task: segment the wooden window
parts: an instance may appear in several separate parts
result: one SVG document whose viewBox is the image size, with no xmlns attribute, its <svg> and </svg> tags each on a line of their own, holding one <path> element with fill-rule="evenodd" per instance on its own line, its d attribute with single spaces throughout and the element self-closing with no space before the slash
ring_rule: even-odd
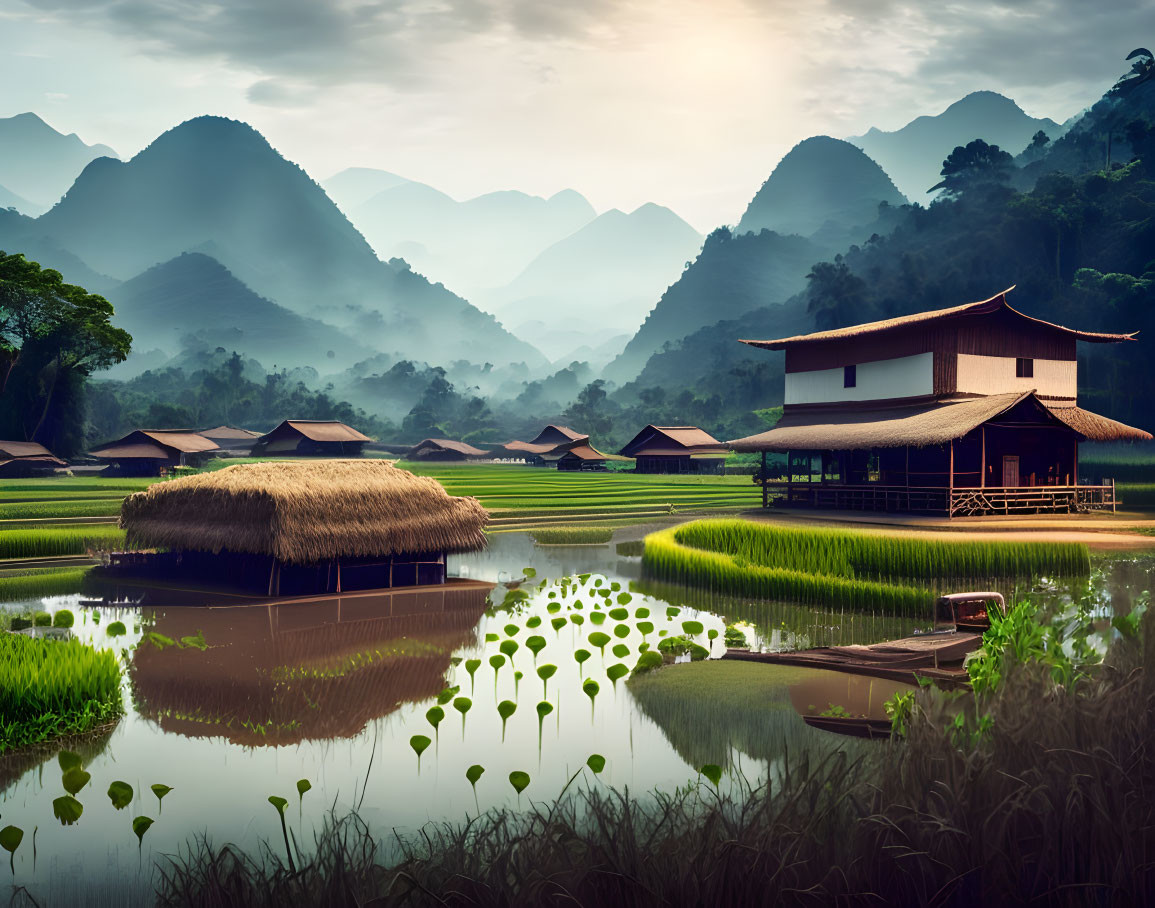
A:
<svg viewBox="0 0 1155 908">
<path fill-rule="evenodd" d="M 852 388 L 856 387 L 856 365 L 846 365 L 844 368 L 844 388 Z"/>
<path fill-rule="evenodd" d="M 1033 377 L 1033 359 L 1020 357 L 1016 359 L 1016 377 L 1021 378 L 1029 378 Z"/>
</svg>

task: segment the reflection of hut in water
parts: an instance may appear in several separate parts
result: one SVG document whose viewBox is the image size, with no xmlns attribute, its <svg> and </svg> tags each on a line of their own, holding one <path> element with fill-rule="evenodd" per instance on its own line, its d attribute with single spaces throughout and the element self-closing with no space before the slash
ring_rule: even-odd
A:
<svg viewBox="0 0 1155 908">
<path fill-rule="evenodd" d="M 258 595 L 300 595 L 444 583 L 446 554 L 477 550 L 485 546 L 486 512 L 475 498 L 450 497 L 436 480 L 416 476 L 382 461 L 308 461 L 246 464 L 154 485 L 125 499 L 120 521 L 134 547 L 167 549 L 159 553 L 128 553 L 115 556 L 109 572 L 115 576 L 138 576 L 202 585 L 209 583 Z"/>
<path fill-rule="evenodd" d="M 389 714 L 402 704 L 435 697 L 443 688 L 453 651 L 476 644 L 476 626 L 488 604 L 491 585 L 473 582 L 428 589 L 356 594 L 307 602 L 219 608 L 159 608 L 149 630 L 173 640 L 202 635 L 208 648 L 170 646 L 160 649 L 146 641 L 134 651 L 129 671 L 138 712 L 167 731 L 191 737 L 223 737 L 243 745 L 290 745 L 301 741 L 356 736 L 370 721 Z"/>
</svg>

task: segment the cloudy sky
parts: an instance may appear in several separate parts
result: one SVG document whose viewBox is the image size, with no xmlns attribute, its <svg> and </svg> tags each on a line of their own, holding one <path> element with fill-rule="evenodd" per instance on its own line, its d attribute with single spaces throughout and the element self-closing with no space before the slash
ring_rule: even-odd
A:
<svg viewBox="0 0 1155 908">
<path fill-rule="evenodd" d="M 600 210 L 654 201 L 671 206 L 701 230 L 737 221 L 743 207 L 780 157 L 796 142 L 812 134 L 853 135 L 873 126 L 893 130 L 920 113 L 934 114 L 969 91 L 991 89 L 1010 95 L 1029 113 L 1062 121 L 1097 98 L 1124 69 L 1123 58 L 1135 45 L 1155 43 L 1155 5 L 1146 0 L 692 0 L 0 0 L 0 117 L 31 109 L 56 127 L 131 156 L 167 127 L 208 112 L 248 121 L 319 180 L 351 165 L 383 168 L 436 186 L 460 199 L 506 187 L 547 195 L 569 186 L 580 191 Z"/>
</svg>

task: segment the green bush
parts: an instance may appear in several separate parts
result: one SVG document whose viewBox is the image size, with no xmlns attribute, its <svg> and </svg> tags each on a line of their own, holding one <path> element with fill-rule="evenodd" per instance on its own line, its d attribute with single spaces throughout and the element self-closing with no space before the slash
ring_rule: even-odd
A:
<svg viewBox="0 0 1155 908">
<path fill-rule="evenodd" d="M 631 678 L 641 675 L 660 667 L 664 664 L 664 660 L 661 654 L 651 650 L 647 650 L 641 654 L 634 668 L 631 673 Z"/>
<path fill-rule="evenodd" d="M 73 612 L 67 609 L 61 609 L 53 616 L 52 626 L 56 628 L 69 628 L 73 627 L 75 621 Z"/>
<path fill-rule="evenodd" d="M 16 616 L 11 619 L 10 628 L 13 631 L 20 631 L 32 627 L 33 623 L 30 618 L 23 616 Z"/>
<path fill-rule="evenodd" d="M 33 620 L 34 626 L 39 627 L 50 627 L 52 624 L 52 618 L 51 614 L 45 611 L 40 611 L 35 613 Z"/>
<path fill-rule="evenodd" d="M 741 629 L 734 625 L 729 625 L 726 629 L 724 640 L 726 647 L 744 647 L 748 645 L 746 635 Z"/>
<path fill-rule="evenodd" d="M 675 656 L 689 653 L 692 661 L 698 661 L 708 658 L 709 651 L 686 636 L 670 636 L 662 639 L 657 645 L 658 650 L 664 654 Z"/>
</svg>

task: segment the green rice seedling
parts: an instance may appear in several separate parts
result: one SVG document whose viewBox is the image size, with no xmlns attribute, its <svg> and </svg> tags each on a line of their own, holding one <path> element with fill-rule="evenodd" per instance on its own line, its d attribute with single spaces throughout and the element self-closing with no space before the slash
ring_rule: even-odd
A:
<svg viewBox="0 0 1155 908">
<path fill-rule="evenodd" d="M 600 631 L 590 634 L 587 638 L 590 644 L 598 648 L 604 660 L 604 652 L 605 646 L 611 642 L 612 638 L 608 635 Z"/>
<path fill-rule="evenodd" d="M 292 872 L 296 872 L 292 851 L 290 847 L 285 816 L 285 812 L 288 802 L 285 798 L 278 796 L 269 796 L 268 801 L 276 810 L 278 814 L 283 834 L 285 848 L 290 868 Z"/>
<path fill-rule="evenodd" d="M 625 621 L 629 616 L 629 610 L 623 607 L 618 607 L 610 610 L 608 613 L 611 618 L 616 621 Z"/>
<path fill-rule="evenodd" d="M 489 663 L 494 671 L 494 692 L 496 698 L 497 687 L 499 678 L 500 670 L 504 665 L 506 661 L 505 655 L 500 654 L 495 654 L 489 657 Z"/>
<path fill-rule="evenodd" d="M 506 700 L 500 702 L 497 707 L 498 713 L 502 720 L 502 740 L 504 743 L 505 737 L 506 725 L 508 718 L 514 714 L 517 708 L 517 704 L 512 701 Z"/>
<path fill-rule="evenodd" d="M 517 793 L 518 797 L 518 802 L 520 805 L 520 795 L 529 785 L 531 781 L 529 774 L 523 771 L 514 771 L 509 774 L 509 781 L 511 785 Z"/>
<path fill-rule="evenodd" d="M 82 734 L 116 719 L 122 713 L 121 669 L 114 653 L 99 650 L 75 640 L 62 641 L 30 638 L 22 635 L 0 633 L 0 754 L 12 749 L 43 742 L 65 734 Z"/>
<path fill-rule="evenodd" d="M 466 716 L 472 706 L 472 702 L 469 698 L 463 697 L 458 697 L 453 700 L 453 707 L 462 715 L 462 731 L 464 736 Z"/>
<path fill-rule="evenodd" d="M 579 648 L 580 649 L 575 650 L 573 655 L 575 660 L 579 666 L 579 673 L 584 673 L 584 664 L 593 655 L 587 650 Z"/>
<path fill-rule="evenodd" d="M 10 602 L 73 594 L 79 592 L 88 569 L 63 568 L 34 570 L 0 577 L 0 602 Z"/>
<path fill-rule="evenodd" d="M 132 829 L 138 840 L 138 850 L 142 847 L 143 839 L 145 835 L 154 822 L 152 819 L 146 816 L 136 816 L 132 822 Z"/>
<path fill-rule="evenodd" d="M 31 502 L 0 502 L 0 520 L 43 520 L 63 518 L 92 517 L 114 517 L 119 516 L 123 497 L 99 499 L 39 501 Z"/>
<path fill-rule="evenodd" d="M 565 617 L 556 617 L 551 620 L 551 625 L 559 637 L 561 628 L 567 625 L 568 621 Z"/>
<path fill-rule="evenodd" d="M 0 829 L 0 846 L 10 854 L 10 870 L 14 874 L 14 856 L 22 841 L 24 833 L 22 829 L 11 824 Z"/>
<path fill-rule="evenodd" d="M 0 534 L 0 559 L 15 559 L 57 556 L 84 555 L 92 551 L 105 551 L 125 548 L 125 533 L 115 526 L 97 526 L 87 525 L 79 527 L 38 527 L 34 529 L 22 529 L 6 530 Z"/>
<path fill-rule="evenodd" d="M 83 805 L 71 795 L 64 795 L 53 800 L 53 814 L 60 822 L 62 826 L 70 826 L 78 822 L 83 813 Z"/>
<path fill-rule="evenodd" d="M 515 641 L 511 639 L 503 640 L 499 647 L 501 653 L 509 658 L 511 665 L 514 665 L 514 655 L 519 648 L 519 644 Z"/>
<path fill-rule="evenodd" d="M 535 665 L 538 654 L 546 647 L 547 643 L 544 637 L 534 635 L 526 639 L 526 647 L 532 651 L 534 659 Z"/>
<path fill-rule="evenodd" d="M 118 811 L 130 805 L 134 796 L 134 792 L 132 786 L 125 782 L 117 780 L 112 782 L 109 787 L 107 794 L 113 807 Z"/>
<path fill-rule="evenodd" d="M 622 658 L 629 654 L 630 648 L 625 644 L 620 643 L 615 645 L 611 650 L 615 657 Z"/>
<path fill-rule="evenodd" d="M 157 783 L 150 786 L 150 788 L 158 800 L 158 812 L 163 813 L 163 800 L 174 788 L 161 783 Z"/>
<path fill-rule="evenodd" d="M 474 689 L 475 679 L 475 674 L 477 670 L 482 664 L 480 659 L 470 659 L 465 661 L 465 668 L 471 679 L 471 693 Z"/>
<path fill-rule="evenodd" d="M 410 740 L 410 746 L 417 755 L 418 771 L 420 775 L 420 762 L 422 753 L 431 745 L 432 741 L 428 736 L 422 735 L 413 735 Z"/>
<path fill-rule="evenodd" d="M 549 678 L 553 677 L 557 670 L 557 666 L 552 664 L 543 664 L 537 668 L 537 673 L 543 682 L 543 697 L 548 696 L 547 686 Z"/>
<path fill-rule="evenodd" d="M 474 764 L 467 768 L 465 775 L 470 784 L 474 794 L 475 800 L 475 806 L 480 814 L 479 804 L 477 798 L 476 785 L 485 771 L 484 767 L 479 764 Z"/>
<path fill-rule="evenodd" d="M 440 706 L 435 705 L 426 712 L 426 718 L 433 728 L 436 734 L 439 728 L 439 724 L 445 719 L 445 710 Z"/>
<path fill-rule="evenodd" d="M 530 535 L 538 545 L 575 545 L 606 544 L 610 542 L 614 531 L 608 528 L 577 526 L 569 526 L 537 530 L 531 531 Z"/>
</svg>

